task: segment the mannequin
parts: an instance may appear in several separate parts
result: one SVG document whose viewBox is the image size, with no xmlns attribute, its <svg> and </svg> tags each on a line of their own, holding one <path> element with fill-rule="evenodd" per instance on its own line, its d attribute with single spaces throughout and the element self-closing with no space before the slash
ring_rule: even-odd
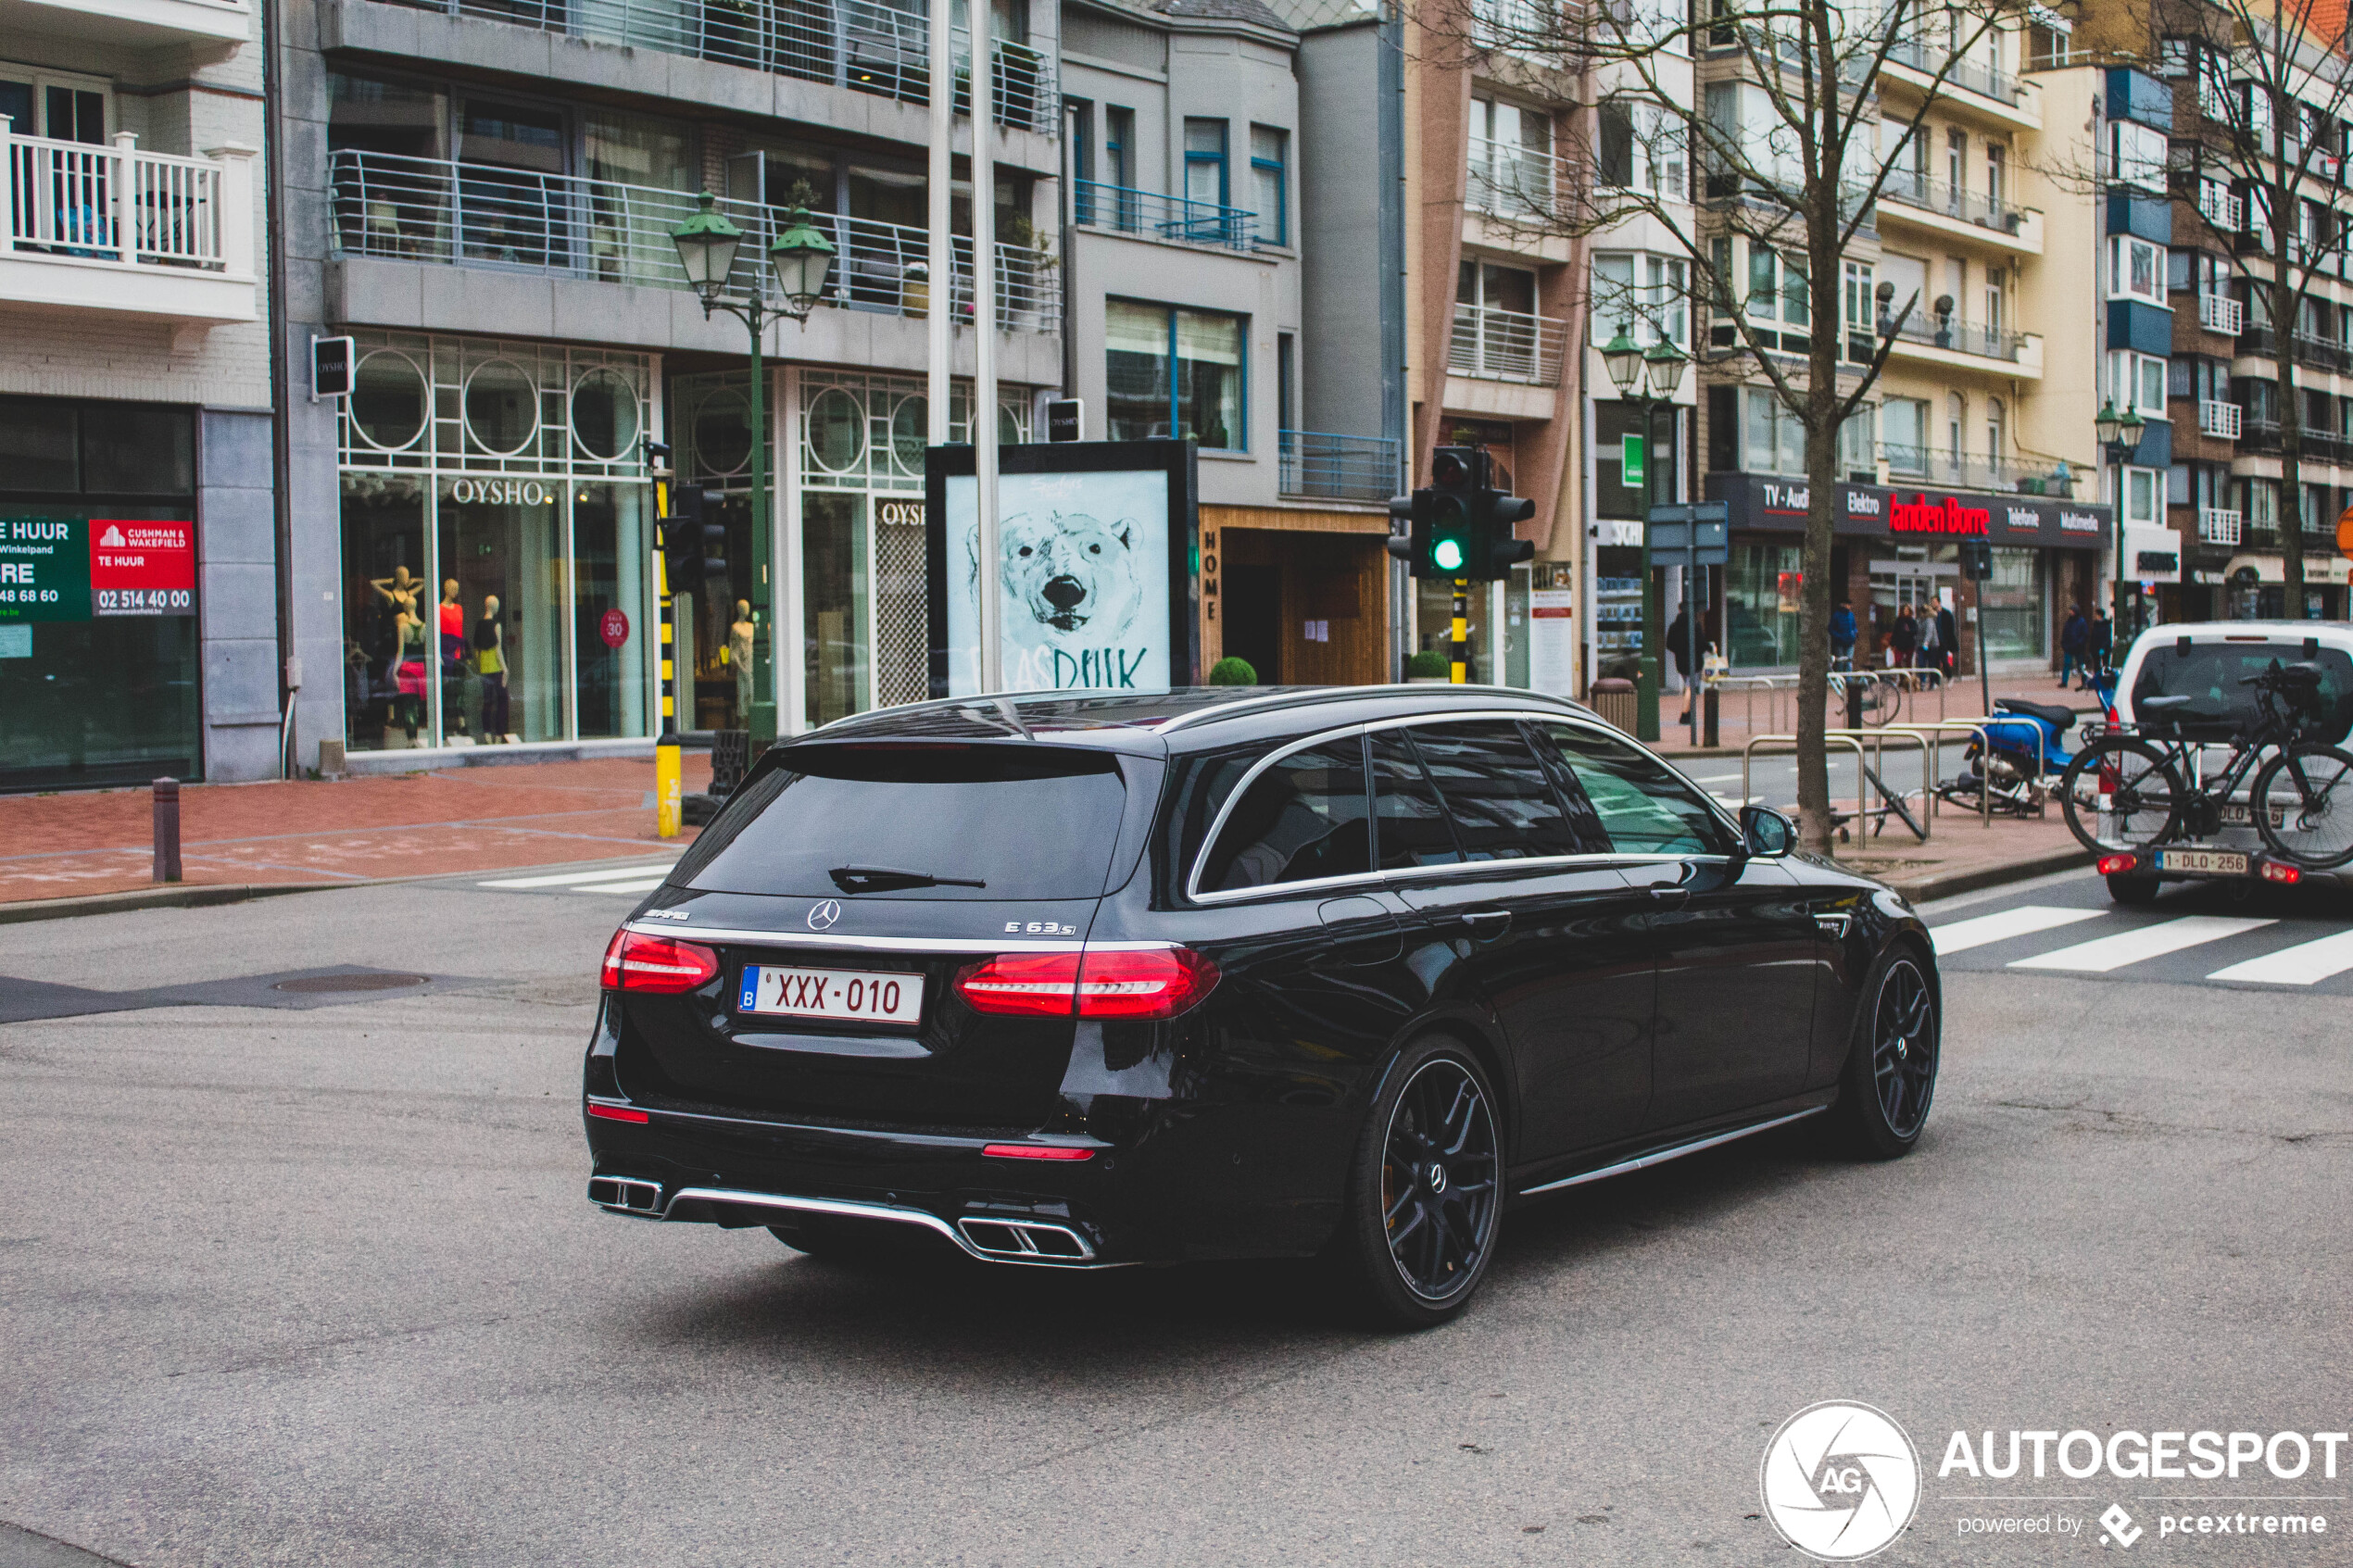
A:
<svg viewBox="0 0 2353 1568">
<path fill-rule="evenodd" d="M 421 583 L 409 573 L 405 565 L 396 567 L 394 573 L 386 578 L 371 580 L 370 586 L 389 604 L 396 615 L 404 609 L 413 614 L 416 609 Z"/>
<path fill-rule="evenodd" d="M 467 682 L 465 621 L 458 581 L 453 578 L 445 581 L 437 611 L 439 629 L 439 648 L 444 686 L 445 726 L 458 734 L 471 734 L 468 720 L 470 705 L 465 700 Z"/>
<path fill-rule="evenodd" d="M 510 720 L 510 703 L 503 658 L 503 623 L 499 598 L 494 595 L 484 597 L 482 614 L 475 623 L 472 637 L 476 664 L 483 688 L 483 739 L 485 744 L 496 744 L 507 735 Z"/>
<path fill-rule="evenodd" d="M 415 747 L 423 713 L 426 686 L 426 626 L 417 613 L 413 601 L 396 614 L 396 637 L 395 721 L 404 728 L 409 746 Z"/>
<path fill-rule="evenodd" d="M 748 600 L 738 599 L 736 603 L 736 618 L 729 629 L 726 654 L 733 668 L 736 696 L 735 722 L 737 727 L 749 727 L 749 717 L 753 696 L 754 643 L 756 625 Z"/>
</svg>

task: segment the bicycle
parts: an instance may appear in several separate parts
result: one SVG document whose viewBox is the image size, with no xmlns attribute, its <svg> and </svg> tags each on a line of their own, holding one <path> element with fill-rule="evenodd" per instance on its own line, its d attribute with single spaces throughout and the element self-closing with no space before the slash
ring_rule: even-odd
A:
<svg viewBox="0 0 2353 1568">
<path fill-rule="evenodd" d="M 1865 671 L 1833 675 L 1832 684 L 1842 703 L 1846 702 L 1849 686 L 1859 687 L 1849 709 L 1859 721 L 1861 726 L 1876 727 L 1893 723 L 1903 709 L 1905 690 L 1902 679 L 1891 671 Z"/>
<path fill-rule="evenodd" d="M 2154 696 L 2135 703 L 2136 712 L 2153 721 L 2173 720 L 2173 734 L 2152 738 L 2147 723 L 2112 729 L 2088 741 L 2063 772 L 2059 785 L 2067 824 L 2078 840 L 2095 854 L 2143 853 L 2175 838 L 2208 839 L 2221 831 L 2240 784 L 2250 776 L 2246 810 L 2267 847 L 2281 859 L 2305 869 L 2328 870 L 2353 860 L 2353 753 L 2304 736 L 2302 720 L 2322 718 L 2321 668 L 2308 661 L 2283 667 L 2275 659 L 2269 671 L 2240 682 L 2257 689 L 2258 720 L 2229 737 L 2231 761 L 2210 784 L 2200 778 L 2195 760 L 2199 743 L 2182 734 L 2189 696 Z"/>
</svg>

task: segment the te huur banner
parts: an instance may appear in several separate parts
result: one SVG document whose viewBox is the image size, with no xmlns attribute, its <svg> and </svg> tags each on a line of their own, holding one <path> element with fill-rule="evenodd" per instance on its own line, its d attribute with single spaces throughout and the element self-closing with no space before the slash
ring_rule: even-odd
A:
<svg viewBox="0 0 2353 1568">
<path fill-rule="evenodd" d="M 980 560 L 975 456 L 970 445 L 932 447 L 927 452 L 927 514 L 939 522 L 926 529 L 931 694 L 937 698 L 980 694 L 978 620 L 982 585 L 998 596 L 1003 691 L 1161 692 L 1198 683 L 1197 515 L 1195 449 L 1188 441 L 1016 444 L 1000 449 L 997 551 L 988 563 Z"/>
<path fill-rule="evenodd" d="M 193 522 L 36 517 L 0 519 L 0 623 L 82 621 L 112 616 L 183 616 L 195 614 L 195 563 Z"/>
</svg>

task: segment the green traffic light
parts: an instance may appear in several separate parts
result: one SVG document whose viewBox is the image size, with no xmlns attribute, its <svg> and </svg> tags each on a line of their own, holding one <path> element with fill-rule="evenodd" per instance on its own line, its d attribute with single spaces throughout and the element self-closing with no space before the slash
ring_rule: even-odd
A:
<svg viewBox="0 0 2353 1568">
<path fill-rule="evenodd" d="M 1432 550 L 1432 559 L 1440 569 L 1451 572 L 1460 571 L 1466 559 L 1460 541 L 1451 538 L 1438 540 Z"/>
</svg>

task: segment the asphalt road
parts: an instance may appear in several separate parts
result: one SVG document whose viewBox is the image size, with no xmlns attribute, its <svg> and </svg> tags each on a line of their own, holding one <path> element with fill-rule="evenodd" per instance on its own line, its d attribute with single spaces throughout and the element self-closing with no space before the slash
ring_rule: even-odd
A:
<svg viewBox="0 0 2353 1568">
<path fill-rule="evenodd" d="M 1795 1562 L 1759 1516 L 1758 1464 L 1774 1428 L 1816 1400 L 1859 1399 L 1892 1414 L 1922 1452 L 1925 1500 L 1883 1562 L 2037 1562 L 2100 1551 L 2094 1515 L 2120 1501 L 2150 1530 L 2139 1550 L 2196 1549 L 2200 1562 L 2346 1561 L 2353 1479 L 2173 1483 L 2176 1493 L 2311 1497 L 2335 1533 L 2295 1541 L 2160 1540 L 2148 1480 L 1976 1482 L 1935 1474 L 1954 1430 L 2346 1430 L 2352 1411 L 2353 1042 L 2344 995 L 1956 964 L 1938 1110 L 1914 1158 L 1865 1167 L 1778 1133 L 1515 1214 L 1485 1295 L 1459 1324 L 1418 1336 L 1372 1336 L 1339 1325 L 1301 1274 L 1227 1269 L 1044 1277 L 1013 1270 L 860 1273 L 799 1258 L 763 1234 L 626 1222 L 590 1209 L 575 1094 L 598 951 L 627 896 L 560 897 L 415 884 L 0 928 L 0 1000 L 29 1013 L 99 1006 L 81 991 L 145 991 L 141 1008 L 0 1023 L 0 1186 L 16 1199 L 1 1226 L 0 1564 L 443 1564 L 1630 1563 Z M 248 978 L 356 965 L 431 975 L 432 987 L 367 996 L 272 991 Z M 1960 1537 L 1961 1518 L 2075 1518 L 2081 1536 Z M 1932 914 L 1942 922 L 2082 892 L 2078 878 Z"/>
</svg>

